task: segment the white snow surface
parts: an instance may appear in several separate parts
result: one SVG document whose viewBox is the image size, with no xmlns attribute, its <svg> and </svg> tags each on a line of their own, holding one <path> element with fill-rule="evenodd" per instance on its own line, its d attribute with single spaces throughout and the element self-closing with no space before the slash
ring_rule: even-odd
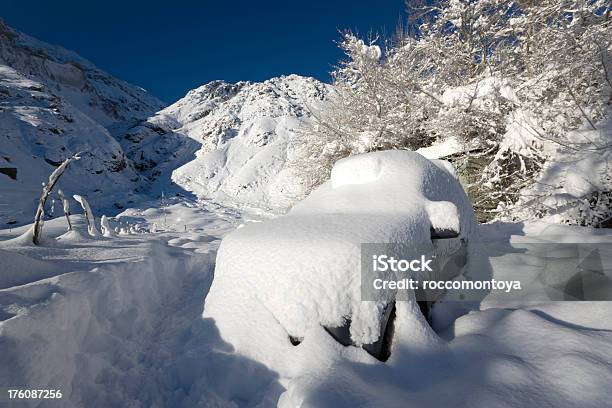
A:
<svg viewBox="0 0 612 408">
<path fill-rule="evenodd" d="M 455 228 L 465 240 L 476 238 L 476 226 L 472 207 L 458 182 L 442 165 L 437 165 L 417 153 L 406 151 L 383 151 L 354 156 L 338 161 L 329 180 L 296 205 L 284 216 L 240 228 L 221 241 L 214 282 L 206 302 L 204 316 L 214 318 L 222 336 L 240 352 L 265 364 L 285 375 L 289 375 L 307 355 L 304 347 L 295 348 L 289 341 L 289 336 L 307 340 L 309 336 L 320 337 L 321 325 L 334 327 L 341 326 L 345 317 L 351 317 L 351 336 L 357 344 L 369 344 L 378 340 L 382 302 L 362 302 L 360 288 L 360 243 L 397 243 L 431 245 L 430 230 L 431 226 Z M 415 302 L 406 302 L 397 307 L 396 339 L 398 343 L 430 345 L 436 337 L 420 314 L 415 312 Z M 320 352 L 328 358 L 343 352 L 328 342 L 330 348 Z M 361 359 L 368 360 L 369 356 L 363 351 L 353 350 L 353 354 L 361 354 Z M 399 357 L 392 354 L 391 365 Z"/>
<path fill-rule="evenodd" d="M 449 138 L 449 139 L 439 142 L 427 147 L 418 149 L 417 152 L 421 154 L 425 157 L 429 159 L 441 159 L 455 154 L 464 152 L 469 149 L 465 145 L 465 143 L 463 143 L 456 138 Z"/>
<path fill-rule="evenodd" d="M 233 312 L 257 292 L 247 291 L 245 299 L 235 299 L 228 315 L 205 319 L 210 298 L 220 298 L 210 291 L 217 248 L 222 237 L 241 223 L 247 224 L 237 231 L 248 231 L 254 226 L 267 224 L 211 203 L 196 204 L 176 197 L 161 209 L 156 206 L 129 209 L 109 219 L 110 227 L 133 231 L 111 238 L 89 236 L 83 216 L 72 216 L 75 232 L 67 234 L 63 217 L 45 222 L 45 246 L 39 247 L 19 238 L 30 226 L 0 231 L 1 266 L 0 315 L 0 381 L 2 387 L 60 388 L 64 391 L 63 407 L 140 407 L 167 406 L 270 407 L 274 406 L 357 407 L 455 406 L 460 407 L 599 407 L 608 404 L 612 381 L 612 324 L 607 317 L 612 311 L 610 302 L 505 302 L 484 300 L 479 309 L 459 318 L 437 336 L 420 320 L 412 302 L 400 302 L 398 312 L 411 317 L 398 328 L 409 341 L 393 353 L 395 359 L 383 364 L 355 347 L 342 347 L 317 325 L 310 328 L 301 344 L 285 352 L 286 360 L 268 364 L 274 341 L 265 349 L 266 341 L 279 333 L 263 329 L 252 332 L 251 341 L 262 345 L 260 358 L 250 357 L 220 336 L 229 318 L 251 327 L 254 323 Z M 539 224 L 496 224 L 479 227 L 483 242 L 520 245 L 525 242 L 612 242 L 610 230 Z M 512 258 L 523 263 L 510 263 L 502 257 L 490 257 L 495 277 L 506 280 L 527 266 L 543 261 L 535 257 Z M 7 262 L 21 281 L 12 283 L 4 272 Z M 259 313 L 261 303 L 250 303 Z M 39 406 L 35 401 L 24 406 Z"/>
<path fill-rule="evenodd" d="M 164 106 L 162 102 L 140 87 L 129 84 L 116 78 L 101 70 L 89 61 L 72 51 L 40 41 L 8 26 L 0 19 L 0 62 L 13 68 L 29 78 L 36 79 L 51 88 L 61 97 L 93 120 L 105 127 L 126 122 L 134 123 L 149 116 Z"/>
<path fill-rule="evenodd" d="M 29 226 L 0 231 L 0 386 L 62 389 L 65 398 L 50 406 L 75 407 L 118 407 L 271 406 L 281 392 L 274 373 L 260 364 L 233 353 L 231 347 L 220 339 L 213 321 L 202 318 L 202 295 L 206 293 L 212 279 L 214 256 L 220 237 L 235 227 L 240 218 L 236 213 L 211 204 L 196 205 L 190 202 L 174 200 L 162 210 L 152 207 L 134 208 L 108 220 L 111 227 L 122 228 L 133 232 L 113 237 L 92 237 L 88 235 L 86 222 L 82 215 L 71 216 L 75 231 L 65 233 L 67 227 L 64 217 L 45 222 L 45 242 L 39 248 L 19 236 L 28 232 Z M 40 400 L 25 401 L 21 406 L 40 406 Z M 149 232 L 155 224 L 161 228 L 154 234 Z"/>
</svg>

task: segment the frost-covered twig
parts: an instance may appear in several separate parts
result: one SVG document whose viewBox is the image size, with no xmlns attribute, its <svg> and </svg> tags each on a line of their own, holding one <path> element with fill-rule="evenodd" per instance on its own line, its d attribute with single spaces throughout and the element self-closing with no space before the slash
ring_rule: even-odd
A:
<svg viewBox="0 0 612 408">
<path fill-rule="evenodd" d="M 114 234 L 110 226 L 108 219 L 106 215 L 102 215 L 101 220 L 101 231 L 104 237 L 112 237 Z"/>
<path fill-rule="evenodd" d="M 66 199 L 62 190 L 58 190 L 58 194 L 62 202 L 63 211 L 67 221 L 68 225 L 68 230 L 71 231 L 72 229 L 72 225 L 70 219 L 70 208 L 68 200 Z"/>
</svg>

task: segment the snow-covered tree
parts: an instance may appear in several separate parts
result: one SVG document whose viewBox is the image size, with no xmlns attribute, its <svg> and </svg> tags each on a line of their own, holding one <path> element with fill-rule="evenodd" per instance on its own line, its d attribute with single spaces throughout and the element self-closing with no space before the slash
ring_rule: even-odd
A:
<svg viewBox="0 0 612 408">
<path fill-rule="evenodd" d="M 335 94 L 326 109 L 315 114 L 318 120 L 316 125 L 304 129 L 296 139 L 295 170 L 310 188 L 325 180 L 333 163 L 339 158 L 362 152 L 392 148 L 415 149 L 454 139 L 465 146 L 463 151 L 450 158 L 458 167 L 482 220 L 509 215 L 533 185 L 539 182 L 552 160 L 573 152 L 580 154 L 601 154 L 611 148 L 608 136 L 603 129 L 611 109 L 610 53 L 612 49 L 609 3 L 601 0 L 545 0 L 541 1 L 479 0 L 409 1 L 411 21 L 407 32 L 412 35 L 382 48 L 374 41 L 366 42 L 351 34 L 346 34 L 340 44 L 347 57 L 333 73 Z M 530 200 L 530 216 L 541 216 L 551 212 L 550 206 L 542 204 L 560 186 L 554 185 L 549 190 L 537 189 L 538 200 Z M 576 131 L 585 127 L 600 134 L 593 136 L 576 137 Z"/>
<path fill-rule="evenodd" d="M 367 43 L 351 34 L 346 34 L 338 45 L 346 52 L 347 58 L 334 73 L 336 85 L 328 108 L 312 112 L 316 120 L 315 125 L 301 130 L 293 143 L 292 149 L 295 153 L 293 157 L 295 167 L 300 168 L 304 164 L 309 170 L 300 174 L 309 187 L 314 187 L 326 179 L 333 163 L 342 157 L 370 150 L 376 139 L 386 132 L 385 120 L 388 113 L 388 99 L 383 96 L 381 87 L 382 53 L 381 48 L 372 41 Z"/>
</svg>

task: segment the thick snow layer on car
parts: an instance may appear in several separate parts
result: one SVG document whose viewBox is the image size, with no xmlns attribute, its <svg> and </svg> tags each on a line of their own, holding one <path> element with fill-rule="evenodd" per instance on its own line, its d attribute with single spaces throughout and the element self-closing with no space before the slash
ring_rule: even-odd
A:
<svg viewBox="0 0 612 408">
<path fill-rule="evenodd" d="M 479 310 L 458 318 L 447 331 L 439 334 L 447 341 L 443 346 L 427 349 L 414 344 L 405 344 L 401 357 L 384 364 L 360 360 L 349 354 L 327 360 L 313 349 L 311 369 L 285 381 L 286 390 L 277 404 L 282 407 L 306 406 L 323 407 L 490 407 L 515 407 L 556 406 L 563 407 L 606 406 L 609 399 L 612 374 L 610 367 L 612 356 L 610 322 L 605 317 L 612 309 L 611 302 L 500 302 L 485 299 Z M 609 230 L 562 226 L 543 223 L 528 224 L 497 224 L 481 226 L 480 240 L 501 245 L 528 243 L 588 242 L 611 243 L 612 236 Z M 544 260 L 536 254 L 510 258 L 514 261 L 509 263 L 503 257 L 492 253 L 494 276 L 499 279 L 512 277 L 527 264 L 540 264 Z M 312 367 L 317 363 L 321 363 L 317 372 Z M 325 345 L 324 333 L 318 341 Z"/>
<path fill-rule="evenodd" d="M 215 319 L 223 337 L 236 347 L 238 351 L 283 371 L 295 352 L 288 336 L 308 340 L 309 335 L 317 336 L 321 325 L 334 327 L 341 326 L 345 317 L 351 316 L 351 336 L 357 344 L 368 344 L 378 340 L 382 302 L 362 302 L 360 294 L 360 243 L 401 243 L 431 245 L 430 227 L 440 225 L 460 230 L 460 236 L 468 240 L 475 232 L 475 222 L 471 205 L 457 180 L 440 163 L 436 164 L 413 152 L 403 151 L 384 151 L 354 156 L 337 162 L 330 179 L 298 204 L 285 216 L 240 228 L 222 241 L 218 255 L 215 279 L 206 302 L 204 315 Z M 435 336 L 412 302 L 398 303 L 394 341 L 427 344 L 436 342 Z"/>
</svg>

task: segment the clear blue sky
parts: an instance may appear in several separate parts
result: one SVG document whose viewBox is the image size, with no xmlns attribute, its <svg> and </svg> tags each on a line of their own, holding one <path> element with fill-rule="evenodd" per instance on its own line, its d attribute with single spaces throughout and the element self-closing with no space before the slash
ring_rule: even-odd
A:
<svg viewBox="0 0 612 408">
<path fill-rule="evenodd" d="M 0 0 L 0 15 L 10 25 L 41 40 L 71 49 L 95 63 L 98 67 L 120 78 L 143 87 L 166 102 L 172 102 L 181 97 L 189 90 L 211 80 L 222 79 L 233 82 L 241 80 L 261 81 L 274 76 L 293 73 L 312 76 L 329 82 L 329 72 L 341 56 L 334 42 L 339 39 L 338 29 L 351 29 L 365 35 L 372 30 L 391 34 L 404 10 L 403 0 L 250 0 L 222 0 L 212 1 L 168 0 L 162 1 L 102 0 Z"/>
</svg>

